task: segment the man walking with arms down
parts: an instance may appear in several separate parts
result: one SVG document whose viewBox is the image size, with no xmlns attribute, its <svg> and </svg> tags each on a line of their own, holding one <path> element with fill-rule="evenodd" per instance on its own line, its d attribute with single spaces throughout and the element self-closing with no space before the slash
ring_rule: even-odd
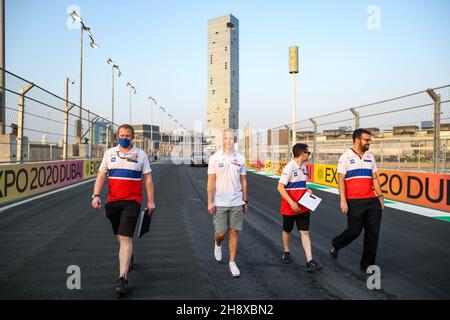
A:
<svg viewBox="0 0 450 320">
<path fill-rule="evenodd" d="M 289 245 L 291 235 L 290 234 L 293 229 L 295 223 L 300 234 L 301 244 L 305 253 L 306 261 L 306 271 L 311 272 L 321 269 L 321 266 L 313 259 L 312 252 L 312 248 L 309 231 L 310 229 L 310 210 L 298 203 L 302 196 L 307 192 L 312 194 L 312 190 L 307 187 L 307 170 L 304 164 L 308 159 L 311 153 L 308 149 L 308 145 L 300 143 L 293 145 L 293 158 L 283 169 L 277 188 L 282 198 L 280 212 L 283 218 L 283 226 L 282 239 L 284 248 L 284 252 L 282 258 L 283 262 L 287 264 L 291 263 L 291 259 Z"/>
<path fill-rule="evenodd" d="M 134 130 L 132 126 L 124 124 L 119 127 L 117 133 L 119 145 L 106 151 L 100 166 L 99 171 L 94 188 L 94 193 L 92 197 L 92 206 L 97 209 L 101 208 L 101 200 L 100 195 L 107 175 L 109 191 L 107 202 L 105 206 L 106 214 L 111 223 L 114 234 L 116 235 L 119 243 L 119 278 L 116 283 L 116 292 L 120 294 L 126 294 L 128 282 L 127 276 L 133 251 L 132 240 L 140 210 L 142 199 L 142 178 L 143 176 L 147 197 L 147 207 L 150 215 L 155 208 L 154 199 L 153 185 L 149 160 L 147 154 L 143 151 L 134 146 L 131 142 L 134 137 Z"/>
<path fill-rule="evenodd" d="M 353 132 L 354 147 L 341 154 L 338 164 L 338 182 L 340 197 L 340 207 L 342 211 L 347 217 L 348 226 L 346 230 L 333 239 L 330 254 L 333 259 L 337 259 L 338 255 L 338 251 L 346 246 L 356 239 L 364 228 L 364 247 L 360 265 L 361 269 L 365 272 L 370 265 L 375 265 L 377 248 L 382 215 L 382 211 L 384 208 L 384 200 L 377 174 L 377 168 L 374 155 L 368 151 L 371 143 L 371 133 L 364 129 L 358 129 Z"/>
<path fill-rule="evenodd" d="M 232 277 L 236 277 L 240 276 L 240 272 L 236 264 L 236 260 L 238 241 L 238 232 L 242 231 L 244 214 L 248 212 L 247 201 L 247 185 L 245 163 L 245 158 L 233 149 L 236 141 L 236 137 L 233 129 L 226 129 L 223 133 L 223 149 L 215 153 L 209 160 L 207 189 L 208 199 L 208 210 L 209 214 L 213 215 L 213 221 L 215 228 L 215 241 L 214 256 L 217 261 L 222 261 L 222 243 L 227 233 L 229 236 L 229 267 Z"/>
</svg>

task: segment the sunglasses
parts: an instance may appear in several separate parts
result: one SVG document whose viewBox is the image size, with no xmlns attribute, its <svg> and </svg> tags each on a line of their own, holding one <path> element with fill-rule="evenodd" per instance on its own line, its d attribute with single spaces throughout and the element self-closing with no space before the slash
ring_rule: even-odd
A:
<svg viewBox="0 0 450 320">
<path fill-rule="evenodd" d="M 119 158 L 124 159 L 132 159 L 136 158 L 136 155 L 131 153 L 123 154 L 125 155 L 120 155 L 120 151 L 117 151 L 116 153 Z"/>
</svg>

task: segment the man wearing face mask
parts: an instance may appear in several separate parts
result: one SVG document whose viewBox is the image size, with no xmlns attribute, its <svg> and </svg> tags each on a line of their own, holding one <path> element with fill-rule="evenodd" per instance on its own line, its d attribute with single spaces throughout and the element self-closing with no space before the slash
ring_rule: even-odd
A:
<svg viewBox="0 0 450 320">
<path fill-rule="evenodd" d="M 142 177 L 144 181 L 147 197 L 147 208 L 150 215 L 155 208 L 152 175 L 148 157 L 146 153 L 132 144 L 132 139 L 134 139 L 134 130 L 132 126 L 124 124 L 118 128 L 117 135 L 119 145 L 106 151 L 99 168 L 99 172 L 96 180 L 92 197 L 92 207 L 96 209 L 101 209 L 102 200 L 100 196 L 106 177 L 108 177 L 109 194 L 105 206 L 106 216 L 110 220 L 114 234 L 116 235 L 119 243 L 119 278 L 116 283 L 116 292 L 121 295 L 126 294 L 128 285 L 127 274 L 134 266 L 132 252 L 133 254 L 132 240 L 140 211 L 141 203 L 143 198 L 142 189 Z"/>
<path fill-rule="evenodd" d="M 374 155 L 368 151 L 372 140 L 370 131 L 363 129 L 358 129 L 353 132 L 353 139 L 354 143 L 353 147 L 342 154 L 339 160 L 337 169 L 341 211 L 347 216 L 348 228 L 338 236 L 333 239 L 330 254 L 333 259 L 337 259 L 339 250 L 347 246 L 359 236 L 364 228 L 364 248 L 360 264 L 361 270 L 365 272 L 369 266 L 375 265 L 375 261 L 382 215 L 382 211 L 384 208 L 384 200 L 377 174 L 377 167 Z"/>
</svg>

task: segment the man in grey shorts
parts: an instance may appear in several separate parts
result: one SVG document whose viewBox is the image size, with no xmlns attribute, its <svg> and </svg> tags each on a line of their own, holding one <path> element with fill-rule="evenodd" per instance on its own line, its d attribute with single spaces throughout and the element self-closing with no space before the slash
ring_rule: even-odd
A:
<svg viewBox="0 0 450 320">
<path fill-rule="evenodd" d="M 209 214 L 213 215 L 213 221 L 215 228 L 215 243 L 214 256 L 217 261 L 222 261 L 222 250 L 221 245 L 227 233 L 229 234 L 229 267 L 232 277 L 240 277 L 240 272 L 236 264 L 236 258 L 238 242 L 238 232 L 242 231 L 244 215 L 248 210 L 247 203 L 247 185 L 245 165 L 245 158 L 240 154 L 234 150 L 234 145 L 237 140 L 233 129 L 226 129 L 223 133 L 223 149 L 217 152 L 210 158 L 208 166 L 208 181 L 207 185 L 208 201 L 208 210 Z"/>
</svg>

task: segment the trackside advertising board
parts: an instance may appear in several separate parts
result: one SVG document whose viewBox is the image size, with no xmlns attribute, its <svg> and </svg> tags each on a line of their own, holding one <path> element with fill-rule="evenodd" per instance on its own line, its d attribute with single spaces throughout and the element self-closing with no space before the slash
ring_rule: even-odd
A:
<svg viewBox="0 0 450 320">
<path fill-rule="evenodd" d="M 101 160 L 97 159 L 89 160 L 77 160 L 50 162 L 35 163 L 0 166 L 0 204 L 32 195 L 55 189 L 76 183 L 96 176 Z"/>
<path fill-rule="evenodd" d="M 389 199 L 444 211 L 450 212 L 450 174 L 439 174 L 409 171 L 391 170 L 385 170 L 381 169 L 377 172 L 380 182 L 381 188 L 386 198 Z M 337 165 L 319 164 L 311 164 L 306 164 L 308 171 L 308 182 L 312 182 L 317 184 L 338 188 L 338 182 Z M 263 171 L 271 174 L 280 175 L 287 162 L 272 160 L 266 160 Z M 252 164 L 257 163 L 256 160 L 248 160 Z M 251 166 L 252 170 L 260 166 Z"/>
</svg>

